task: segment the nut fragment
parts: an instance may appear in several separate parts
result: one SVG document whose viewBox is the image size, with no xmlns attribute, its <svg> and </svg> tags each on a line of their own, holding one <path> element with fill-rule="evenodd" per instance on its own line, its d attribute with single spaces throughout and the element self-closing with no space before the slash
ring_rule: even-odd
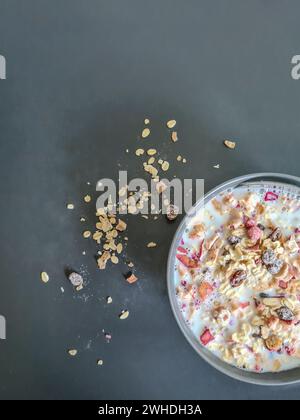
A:
<svg viewBox="0 0 300 420">
<path fill-rule="evenodd" d="M 150 130 L 149 128 L 145 128 L 144 130 L 143 128 L 142 134 L 142 138 L 147 138 L 150 134 Z"/>
<path fill-rule="evenodd" d="M 277 351 L 281 349 L 283 342 L 282 344 L 282 339 L 275 335 L 272 335 L 266 339 L 265 342 L 265 346 L 266 346 L 268 350 L 273 351 Z"/>
<path fill-rule="evenodd" d="M 69 274 L 68 278 L 72 285 L 76 287 L 77 287 L 83 284 L 83 277 L 79 274 L 75 272 L 73 272 Z"/>
<path fill-rule="evenodd" d="M 47 283 L 49 280 L 49 276 L 47 272 L 41 272 L 40 276 L 42 281 L 45 283 Z"/>
<path fill-rule="evenodd" d="M 173 131 L 171 135 L 171 138 L 173 142 L 177 142 L 178 140 L 178 136 L 176 131 Z"/>
<path fill-rule="evenodd" d="M 123 320 L 127 319 L 129 315 L 129 311 L 127 310 L 123 310 L 119 316 L 120 319 Z"/>
<path fill-rule="evenodd" d="M 71 349 L 69 350 L 68 351 L 69 355 L 73 357 L 77 355 L 78 351 L 75 349 Z"/>
<path fill-rule="evenodd" d="M 236 143 L 232 141 L 228 140 L 224 140 L 224 144 L 227 148 L 234 149 L 236 147 Z"/>
<path fill-rule="evenodd" d="M 91 196 L 90 195 L 86 195 L 84 198 L 84 201 L 87 203 L 91 202 Z"/>
<path fill-rule="evenodd" d="M 232 287 L 236 287 L 240 286 L 245 279 L 246 279 L 247 275 L 247 274 L 245 270 L 239 270 L 232 274 L 232 275 L 230 278 L 230 283 Z"/>
<path fill-rule="evenodd" d="M 169 120 L 167 123 L 167 127 L 171 129 L 174 127 L 175 127 L 176 123 L 176 120 Z"/>
<path fill-rule="evenodd" d="M 157 246 L 158 245 L 154 242 L 149 242 L 147 245 L 148 248 L 153 248 Z"/>
<path fill-rule="evenodd" d="M 131 284 L 135 283 L 138 279 L 132 272 L 129 272 L 126 276 L 126 281 Z"/>
</svg>

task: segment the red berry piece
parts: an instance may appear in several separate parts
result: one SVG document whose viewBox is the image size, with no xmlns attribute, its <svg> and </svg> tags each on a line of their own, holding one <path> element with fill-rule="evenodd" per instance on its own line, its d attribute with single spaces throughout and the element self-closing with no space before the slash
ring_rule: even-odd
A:
<svg viewBox="0 0 300 420">
<path fill-rule="evenodd" d="M 200 335 L 200 340 L 203 345 L 206 346 L 209 342 L 213 341 L 215 337 L 212 335 L 209 329 L 205 329 L 201 336 Z"/>
<path fill-rule="evenodd" d="M 254 226 L 249 228 L 247 233 L 249 238 L 254 241 L 258 241 L 261 237 L 262 235 L 262 231 L 256 226 Z"/>
</svg>

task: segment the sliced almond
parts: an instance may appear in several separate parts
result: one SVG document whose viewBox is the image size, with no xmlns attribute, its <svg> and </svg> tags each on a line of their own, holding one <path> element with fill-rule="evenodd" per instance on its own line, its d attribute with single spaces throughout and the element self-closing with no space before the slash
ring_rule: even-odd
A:
<svg viewBox="0 0 300 420">
<path fill-rule="evenodd" d="M 175 127 L 176 123 L 176 120 L 169 120 L 167 123 L 167 127 L 171 129 L 174 127 Z"/>
<path fill-rule="evenodd" d="M 47 272 L 41 272 L 41 276 L 40 274 L 41 280 L 45 283 L 47 283 L 49 280 L 49 276 Z"/>
<path fill-rule="evenodd" d="M 235 142 L 228 140 L 224 140 L 224 144 L 227 148 L 234 149 L 236 146 L 236 142 Z"/>
<path fill-rule="evenodd" d="M 147 138 L 150 134 L 150 129 L 148 128 L 144 128 L 142 132 L 142 138 Z"/>
</svg>

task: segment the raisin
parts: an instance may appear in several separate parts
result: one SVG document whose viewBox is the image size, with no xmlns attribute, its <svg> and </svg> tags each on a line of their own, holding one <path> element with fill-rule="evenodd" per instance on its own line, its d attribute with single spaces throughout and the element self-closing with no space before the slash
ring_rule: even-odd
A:
<svg viewBox="0 0 300 420">
<path fill-rule="evenodd" d="M 275 228 L 277 229 L 274 229 L 272 233 L 271 233 L 269 237 L 273 242 L 278 241 L 281 237 L 282 236 L 282 232 L 281 232 L 280 228 Z"/>
<path fill-rule="evenodd" d="M 270 274 L 274 275 L 279 274 L 277 273 L 281 270 L 283 263 L 284 262 L 278 259 L 271 264 L 267 266 L 267 268 L 270 273 Z"/>
<path fill-rule="evenodd" d="M 172 204 L 171 204 L 167 207 L 166 212 L 166 216 L 169 221 L 172 221 L 176 219 L 179 213 L 179 208 L 176 206 Z"/>
<path fill-rule="evenodd" d="M 245 279 L 246 279 L 247 275 L 245 270 L 239 270 L 237 271 L 231 275 L 230 279 L 230 283 L 232 287 L 236 287 L 240 286 Z"/>
<path fill-rule="evenodd" d="M 279 319 L 283 321 L 293 321 L 293 320 L 295 316 L 293 312 L 287 307 L 285 306 L 279 307 L 276 311 L 277 314 Z"/>
<path fill-rule="evenodd" d="M 235 235 L 232 235 L 227 238 L 229 244 L 232 245 L 237 245 L 241 240 L 241 238 Z"/>
<path fill-rule="evenodd" d="M 265 230 L 265 226 L 263 224 L 259 223 L 258 222 L 257 226 L 260 230 L 264 231 Z"/>
<path fill-rule="evenodd" d="M 276 259 L 276 256 L 273 250 L 266 250 L 262 255 L 262 260 L 265 265 L 269 265 L 274 263 Z"/>
</svg>

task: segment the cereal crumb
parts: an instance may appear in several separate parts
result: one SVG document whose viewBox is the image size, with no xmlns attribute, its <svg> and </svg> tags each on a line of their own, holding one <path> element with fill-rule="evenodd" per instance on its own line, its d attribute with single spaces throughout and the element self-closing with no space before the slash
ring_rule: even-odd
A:
<svg viewBox="0 0 300 420">
<path fill-rule="evenodd" d="M 75 349 L 69 349 L 68 351 L 69 355 L 73 357 L 77 355 L 78 351 Z"/>
<path fill-rule="evenodd" d="M 104 365 L 103 364 L 103 360 L 102 359 L 98 359 L 97 361 L 97 365 L 100 366 Z"/>
<path fill-rule="evenodd" d="M 80 220 L 80 222 L 85 222 L 87 220 L 83 217 L 81 217 Z"/>
<path fill-rule="evenodd" d="M 135 152 L 136 156 L 140 156 L 144 154 L 144 149 L 139 148 L 139 150 L 138 148 Z"/>
<path fill-rule="evenodd" d="M 107 304 L 111 304 L 112 302 L 113 301 L 111 296 L 108 296 L 106 300 Z"/>
<path fill-rule="evenodd" d="M 41 272 L 41 276 L 40 274 L 41 280 L 45 283 L 47 283 L 49 280 L 49 276 L 47 272 Z"/>
<path fill-rule="evenodd" d="M 184 163 L 188 162 L 187 161 L 186 158 L 183 158 L 182 161 Z"/>
<path fill-rule="evenodd" d="M 86 195 L 84 198 L 84 201 L 87 203 L 91 202 L 91 196 L 90 195 Z"/>
<path fill-rule="evenodd" d="M 144 130 L 143 128 L 142 134 L 142 138 L 147 138 L 150 134 L 150 130 L 149 128 L 145 128 Z"/>
<path fill-rule="evenodd" d="M 89 238 L 91 236 L 91 232 L 89 231 L 84 231 L 83 234 L 84 239 L 85 238 Z"/>
<path fill-rule="evenodd" d="M 136 283 L 135 282 L 139 279 L 131 272 L 129 272 L 126 276 L 126 281 L 130 284 Z"/>
<path fill-rule="evenodd" d="M 182 160 L 182 156 L 180 155 L 177 156 L 177 161 L 181 161 Z"/>
<path fill-rule="evenodd" d="M 127 319 L 129 315 L 129 311 L 127 310 L 123 310 L 119 316 L 120 319 L 123 320 Z"/>
<path fill-rule="evenodd" d="M 148 248 L 153 248 L 157 246 L 158 245 L 154 242 L 149 242 L 147 245 Z"/>
<path fill-rule="evenodd" d="M 217 164 L 213 166 L 215 169 L 219 169 L 220 168 L 220 164 Z"/>
<path fill-rule="evenodd" d="M 74 204 L 70 203 L 68 204 L 67 205 L 67 209 L 69 210 L 73 210 L 75 208 Z"/>
<path fill-rule="evenodd" d="M 236 142 L 235 142 L 228 140 L 224 140 L 224 144 L 227 148 L 234 149 L 236 146 Z"/>
<path fill-rule="evenodd" d="M 144 124 L 147 125 L 151 122 L 150 121 L 147 117 L 144 121 Z"/>
<path fill-rule="evenodd" d="M 167 123 L 167 127 L 171 129 L 174 127 L 175 127 L 176 123 L 176 120 L 169 120 Z"/>
<path fill-rule="evenodd" d="M 161 168 L 163 171 L 167 171 L 168 170 L 170 165 L 169 166 L 169 162 L 165 161 L 164 161 L 161 166 Z"/>
</svg>

